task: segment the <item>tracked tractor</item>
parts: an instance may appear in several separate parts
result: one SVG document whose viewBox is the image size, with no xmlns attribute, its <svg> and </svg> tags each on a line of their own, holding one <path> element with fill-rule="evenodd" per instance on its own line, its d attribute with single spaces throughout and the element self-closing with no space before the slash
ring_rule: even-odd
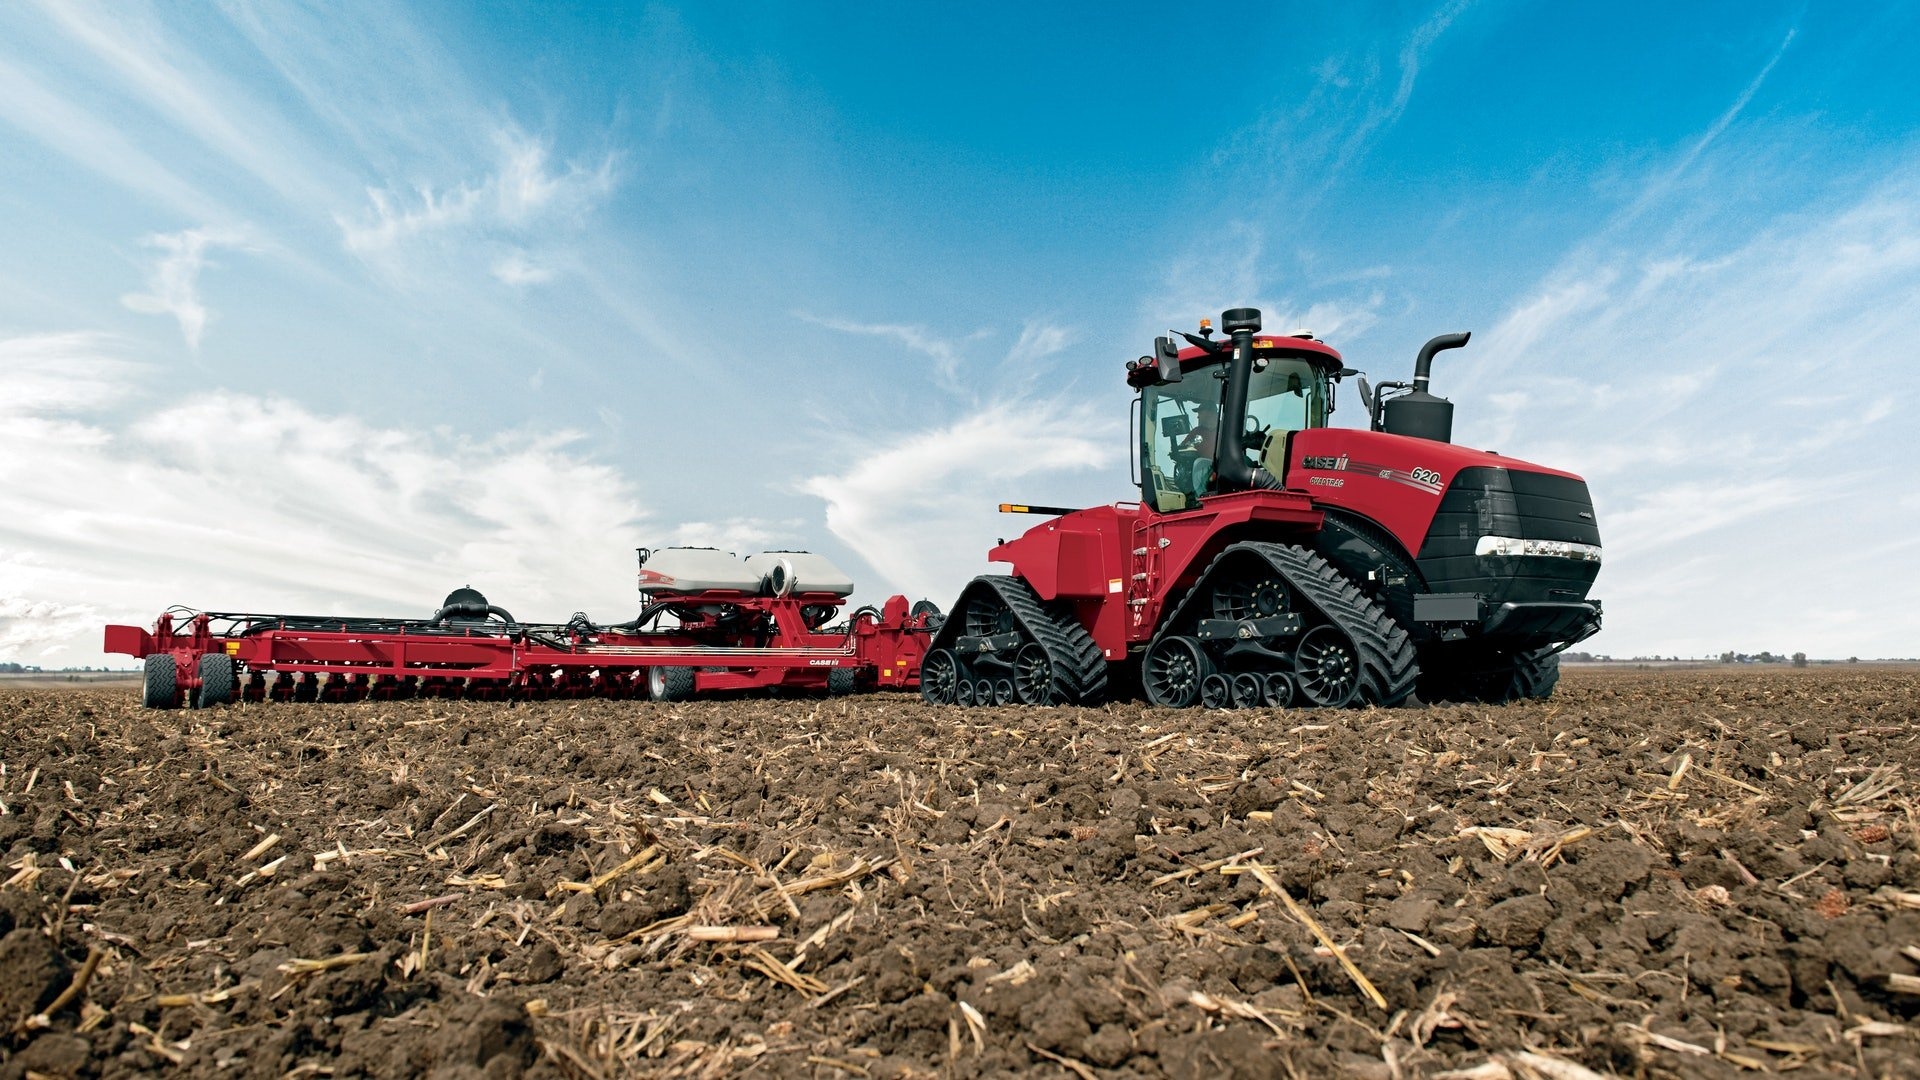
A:
<svg viewBox="0 0 1920 1080">
<path fill-rule="evenodd" d="M 960 704 L 1083 704 L 1136 691 L 1156 706 L 1397 706 L 1416 693 L 1422 701 L 1495 702 L 1549 696 L 1559 676 L 1559 651 L 1598 632 L 1602 605 L 1587 595 L 1601 565 L 1600 541 L 1587 485 L 1577 475 L 1451 444 L 1452 404 L 1428 390 L 1434 358 L 1469 341 L 1466 333 L 1434 337 L 1418 353 L 1411 382 L 1385 382 L 1376 390 L 1333 349 L 1307 332 L 1263 334 L 1257 309 L 1224 311 L 1218 336 L 1204 319 L 1198 333 L 1171 332 L 1125 371 L 1134 400 L 1136 500 L 1083 509 L 1003 504 L 1003 511 L 1045 514 L 1050 519 L 991 549 L 989 560 L 1012 565 L 1012 574 L 979 577 L 966 586 L 925 656 L 919 684 L 927 701 Z M 1338 388 L 1351 378 L 1369 418 L 1367 429 L 1329 427 Z"/>
</svg>

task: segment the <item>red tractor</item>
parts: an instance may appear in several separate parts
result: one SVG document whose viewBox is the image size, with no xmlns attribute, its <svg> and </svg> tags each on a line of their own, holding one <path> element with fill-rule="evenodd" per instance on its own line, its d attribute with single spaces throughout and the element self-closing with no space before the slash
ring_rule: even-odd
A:
<svg viewBox="0 0 1920 1080">
<path fill-rule="evenodd" d="M 1466 333 L 1435 337 L 1420 350 L 1412 383 L 1357 384 L 1370 421 L 1368 430 L 1327 427 L 1339 381 L 1361 375 L 1312 334 L 1263 335 L 1257 309 L 1224 311 L 1220 339 L 1211 328 L 1156 339 L 1156 353 L 1126 366 L 1136 399 L 1136 474 L 1141 500 L 1078 510 L 1007 505 L 1002 510 L 1059 515 L 990 551 L 991 561 L 1012 563 L 1012 575 L 978 577 L 965 588 L 926 654 L 919 681 L 926 701 L 959 704 L 1086 703 L 1137 689 L 1153 704 L 1174 707 L 1399 705 L 1417 691 L 1423 701 L 1496 702 L 1550 695 L 1559 675 L 1559 651 L 1598 632 L 1602 605 L 1587 596 L 1600 565 L 1600 541 L 1587 486 L 1577 475 L 1451 444 L 1452 404 L 1427 392 L 1435 354 L 1467 344 Z"/>
</svg>

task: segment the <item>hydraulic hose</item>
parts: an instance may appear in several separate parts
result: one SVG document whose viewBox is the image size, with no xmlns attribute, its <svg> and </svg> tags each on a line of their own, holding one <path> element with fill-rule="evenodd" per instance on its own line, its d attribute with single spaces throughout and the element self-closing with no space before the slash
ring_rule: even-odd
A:
<svg viewBox="0 0 1920 1080">
<path fill-rule="evenodd" d="M 434 626 L 442 626 L 456 616 L 483 620 L 490 616 L 497 617 L 507 624 L 517 624 L 511 613 L 495 605 L 475 603 L 457 603 L 444 606 L 435 612 L 430 621 Z"/>
</svg>

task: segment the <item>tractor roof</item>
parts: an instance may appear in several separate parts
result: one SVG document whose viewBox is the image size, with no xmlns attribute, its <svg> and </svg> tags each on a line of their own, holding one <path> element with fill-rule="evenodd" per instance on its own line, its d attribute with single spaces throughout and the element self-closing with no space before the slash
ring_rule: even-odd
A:
<svg viewBox="0 0 1920 1080">
<path fill-rule="evenodd" d="M 1310 338 L 1271 334 L 1255 335 L 1253 344 L 1256 354 L 1289 354 L 1309 361 L 1321 367 L 1336 371 L 1344 367 L 1343 358 L 1338 351 L 1323 342 Z M 1212 355 L 1197 347 L 1187 347 L 1178 353 L 1183 368 L 1226 358 Z"/>
</svg>

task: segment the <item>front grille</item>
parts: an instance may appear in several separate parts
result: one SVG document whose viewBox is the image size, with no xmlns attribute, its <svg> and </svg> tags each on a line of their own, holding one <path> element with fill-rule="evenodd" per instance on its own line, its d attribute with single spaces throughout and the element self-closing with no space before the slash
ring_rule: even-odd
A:
<svg viewBox="0 0 1920 1080">
<path fill-rule="evenodd" d="M 1506 602 L 1583 600 L 1599 569 L 1597 562 L 1534 556 L 1475 556 L 1475 548 L 1482 536 L 1562 541 L 1599 546 L 1600 538 L 1585 482 L 1572 478 L 1493 467 L 1474 467 L 1459 472 L 1444 495 L 1416 561 L 1431 591 L 1478 593 L 1493 607 Z"/>
</svg>

